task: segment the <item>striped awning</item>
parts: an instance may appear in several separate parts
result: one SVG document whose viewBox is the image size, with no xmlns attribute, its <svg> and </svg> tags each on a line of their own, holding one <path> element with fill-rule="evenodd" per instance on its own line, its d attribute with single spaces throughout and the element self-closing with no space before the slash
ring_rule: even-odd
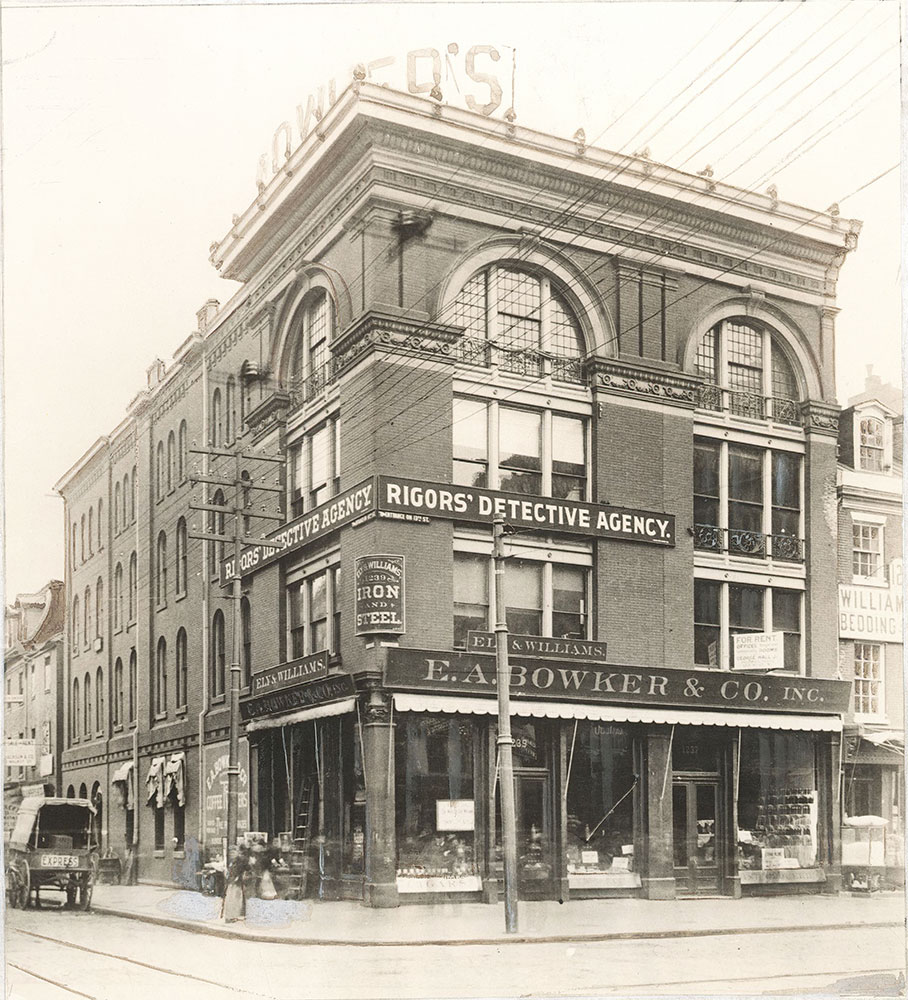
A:
<svg viewBox="0 0 908 1000">
<path fill-rule="evenodd" d="M 843 722 L 839 716 L 812 715 L 788 713 L 729 712 L 557 702 L 512 699 L 510 705 L 512 717 L 591 720 L 601 722 L 740 727 L 810 732 L 841 732 Z M 394 702 L 396 711 L 474 715 L 498 715 L 497 701 L 491 699 L 421 694 L 394 693 Z"/>
<path fill-rule="evenodd" d="M 315 706 L 265 718 L 251 720 L 246 727 L 247 732 L 279 727 L 312 720 L 345 714 L 354 711 L 356 699 L 351 697 L 339 701 Z"/>
</svg>

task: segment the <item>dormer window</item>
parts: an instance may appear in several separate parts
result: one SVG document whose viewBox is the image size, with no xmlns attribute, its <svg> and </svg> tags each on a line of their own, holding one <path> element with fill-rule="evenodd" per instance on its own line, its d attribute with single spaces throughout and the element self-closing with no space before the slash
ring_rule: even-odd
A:
<svg viewBox="0 0 908 1000">
<path fill-rule="evenodd" d="M 884 467 L 885 427 L 883 420 L 871 417 L 865 417 L 860 420 L 859 427 L 859 451 L 860 469 L 867 471 L 883 471 Z"/>
</svg>

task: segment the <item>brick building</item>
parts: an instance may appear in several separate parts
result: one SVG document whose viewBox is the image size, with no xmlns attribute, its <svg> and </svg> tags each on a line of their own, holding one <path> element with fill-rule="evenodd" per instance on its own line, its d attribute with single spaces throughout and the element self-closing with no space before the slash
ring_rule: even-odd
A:
<svg viewBox="0 0 908 1000">
<path fill-rule="evenodd" d="M 64 735 L 62 694 L 64 663 L 63 637 L 65 606 L 64 583 L 53 579 L 41 590 L 32 594 L 17 594 L 13 603 L 5 607 L 5 642 L 4 665 L 5 704 L 4 727 L 7 739 L 29 742 L 27 749 L 33 763 L 20 766 L 6 766 L 4 780 L 4 834 L 8 837 L 24 792 L 42 785 L 53 794 L 60 794 L 61 762 Z"/>
<path fill-rule="evenodd" d="M 837 678 L 835 493 L 838 408 L 834 396 L 835 279 L 860 224 L 629 157 L 392 91 L 355 81 L 293 150 L 287 125 L 277 131 L 273 175 L 210 253 L 217 269 L 243 286 L 223 307 L 210 301 L 169 367 L 157 362 L 121 425 L 95 445 L 57 484 L 66 501 L 69 702 L 65 785 L 98 784 L 110 798 L 105 846 L 136 856 L 141 879 L 171 881 L 194 837 L 212 854 L 222 843 L 233 611 L 224 585 L 237 567 L 221 537 L 238 517 L 248 540 L 265 531 L 255 513 L 279 518 L 266 545 L 244 545 L 239 643 L 242 692 L 240 826 L 279 837 L 303 891 L 386 906 L 447 896 L 493 900 L 501 889 L 500 822 L 496 786 L 494 657 L 469 644 L 496 622 L 490 525 L 498 513 L 510 524 L 504 593 L 510 630 L 521 894 L 549 898 L 835 890 L 840 882 L 840 737 L 850 686 Z"/>
<path fill-rule="evenodd" d="M 883 829 L 843 827 L 843 862 L 849 875 L 861 878 L 861 870 L 871 859 L 876 867 L 885 866 L 889 882 L 904 884 L 904 724 L 902 526 L 903 504 L 902 473 L 903 433 L 902 388 L 885 383 L 869 369 L 862 392 L 848 400 L 841 414 L 838 481 L 839 513 L 839 648 L 841 676 L 853 680 L 853 695 L 844 733 L 843 801 L 846 817 L 879 817 L 887 822 Z"/>
</svg>

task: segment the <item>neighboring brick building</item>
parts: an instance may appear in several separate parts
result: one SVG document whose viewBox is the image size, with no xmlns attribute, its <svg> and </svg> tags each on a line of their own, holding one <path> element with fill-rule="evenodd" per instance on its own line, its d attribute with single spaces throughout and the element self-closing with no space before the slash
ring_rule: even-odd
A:
<svg viewBox="0 0 908 1000">
<path fill-rule="evenodd" d="M 6 766 L 4 778 L 4 834 L 9 835 L 23 791 L 41 785 L 54 794 L 60 793 L 63 734 L 63 681 L 64 659 L 63 636 L 65 609 L 64 583 L 53 579 L 38 593 L 17 595 L 13 604 L 5 607 L 5 641 L 4 664 L 5 706 L 4 727 L 6 739 L 34 741 L 33 765 Z"/>
<path fill-rule="evenodd" d="M 840 417 L 838 486 L 839 508 L 839 647 L 841 676 L 853 681 L 853 696 L 845 727 L 844 782 L 844 810 L 847 817 L 877 816 L 887 822 L 883 829 L 843 827 L 843 864 L 859 880 L 866 879 L 861 870 L 869 861 L 887 868 L 888 881 L 904 884 L 904 718 L 902 528 L 903 505 L 903 408 L 901 387 L 887 384 L 868 370 L 864 391 L 849 399 Z"/>
<path fill-rule="evenodd" d="M 514 528 L 504 582 L 510 631 L 557 638 L 558 644 L 511 654 L 521 889 L 525 896 L 649 895 L 836 889 L 840 874 L 839 739 L 850 686 L 837 680 L 834 337 L 835 279 L 860 225 L 631 157 L 617 155 L 367 84 L 353 83 L 280 166 L 210 256 L 220 273 L 244 286 L 224 307 L 209 302 L 169 367 L 157 363 L 121 425 L 100 441 L 57 484 L 66 501 L 69 729 L 64 784 L 114 791 L 107 846 L 121 853 L 132 843 L 142 879 L 170 881 L 192 836 L 215 852 L 222 838 L 231 624 L 226 546 L 192 536 L 229 531 L 235 471 L 248 471 L 241 508 L 284 518 L 269 547 L 248 546 L 243 555 L 241 823 L 281 839 L 304 891 L 385 906 L 446 895 L 493 900 L 500 887 L 495 755 L 494 659 L 464 650 L 468 631 L 490 631 L 495 619 L 490 520 L 499 509 Z M 285 456 L 282 475 L 254 456 Z M 785 673 L 739 672 L 760 661 Z M 194 454 L 193 440 L 226 454 Z"/>
</svg>

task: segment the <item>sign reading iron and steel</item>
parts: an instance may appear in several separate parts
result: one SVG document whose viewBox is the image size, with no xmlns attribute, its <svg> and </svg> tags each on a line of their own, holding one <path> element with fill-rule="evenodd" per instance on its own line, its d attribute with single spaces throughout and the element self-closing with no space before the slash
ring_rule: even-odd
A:
<svg viewBox="0 0 908 1000">
<path fill-rule="evenodd" d="M 298 658 L 253 674 L 251 680 L 251 696 L 256 697 L 325 677 L 328 671 L 328 651 L 321 651 L 305 657 Z"/>
<path fill-rule="evenodd" d="M 357 636 L 380 633 L 405 633 L 404 608 L 405 563 L 403 555 L 366 555 L 357 558 L 355 564 L 355 623 Z"/>
<path fill-rule="evenodd" d="M 242 700 L 240 704 L 241 715 L 244 720 L 302 709 L 332 702 L 355 695 L 355 687 L 352 677 L 348 674 L 336 674 L 317 680 L 267 694 Z"/>
<path fill-rule="evenodd" d="M 374 482 L 369 479 L 350 489 L 345 491 L 268 536 L 263 543 L 245 547 L 240 556 L 240 575 L 244 576 L 277 561 L 289 553 L 338 529 L 374 509 Z M 222 562 L 220 583 L 223 585 L 232 580 L 235 574 L 235 561 L 232 556 Z"/>
<path fill-rule="evenodd" d="M 686 670 L 637 666 L 578 666 L 568 657 L 561 662 L 521 656 L 520 662 L 510 663 L 510 697 L 520 698 L 707 709 L 724 709 L 821 714 L 838 714 L 847 710 L 852 686 L 847 681 L 793 676 L 730 674 L 724 671 Z M 389 648 L 384 683 L 393 689 L 494 696 L 496 687 L 496 665 L 493 656 L 458 652 Z"/>
<path fill-rule="evenodd" d="M 634 509 L 628 509 L 579 501 L 509 493 L 479 488 L 422 482 L 386 476 L 378 476 L 378 510 L 489 524 L 501 517 L 510 525 L 550 532 L 635 541 L 667 546 L 675 545 L 675 520 L 673 515 Z"/>
<path fill-rule="evenodd" d="M 579 660 L 589 662 L 602 663 L 606 662 L 607 646 L 605 642 L 580 639 L 568 639 L 544 637 L 512 633 L 508 633 L 507 643 L 509 656 Z M 475 631 L 467 631 L 467 652 L 490 653 L 495 652 L 497 644 L 495 632 Z"/>
</svg>

